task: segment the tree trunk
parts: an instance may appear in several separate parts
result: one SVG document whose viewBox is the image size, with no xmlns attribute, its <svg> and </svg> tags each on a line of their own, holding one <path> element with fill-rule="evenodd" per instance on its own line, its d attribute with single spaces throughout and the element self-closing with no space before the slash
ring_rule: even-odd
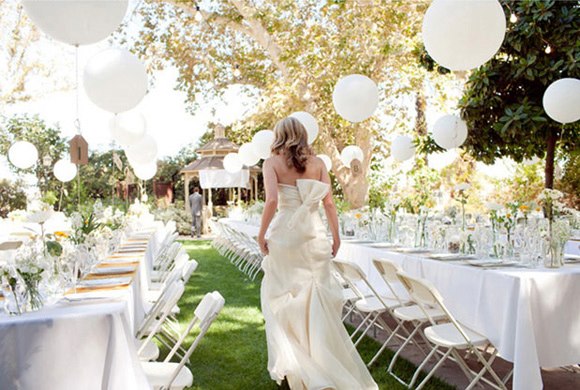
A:
<svg viewBox="0 0 580 390">
<path fill-rule="evenodd" d="M 425 111 L 426 113 L 426 99 L 423 90 L 419 89 L 416 95 L 415 110 L 416 108 L 416 116 L 415 129 L 416 133 L 419 137 L 423 137 L 427 135 L 427 125 Z M 422 158 L 426 165 L 428 162 L 428 158 L 426 152 L 423 156 L 417 158 Z"/>
<path fill-rule="evenodd" d="M 342 185 L 343 192 L 345 200 L 348 202 L 352 209 L 357 209 L 362 207 L 365 205 L 368 191 L 369 185 L 366 175 L 362 175 L 355 177 L 350 177 L 352 178 Z"/>
<path fill-rule="evenodd" d="M 549 129 L 547 137 L 547 149 L 545 165 L 545 188 L 552 189 L 554 184 L 554 166 L 555 152 L 556 142 L 559 135 L 554 131 Z"/>
</svg>

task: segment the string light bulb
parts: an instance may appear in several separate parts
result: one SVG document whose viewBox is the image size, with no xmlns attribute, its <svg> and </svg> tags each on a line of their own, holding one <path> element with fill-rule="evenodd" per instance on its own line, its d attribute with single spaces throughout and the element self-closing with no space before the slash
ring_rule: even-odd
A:
<svg viewBox="0 0 580 390">
<path fill-rule="evenodd" d="M 203 20 L 203 16 L 200 9 L 199 5 L 196 5 L 196 12 L 194 18 L 197 22 L 201 22 Z"/>
<path fill-rule="evenodd" d="M 239 69 L 239 65 L 236 64 L 235 69 L 233 73 L 234 77 L 238 78 L 239 76 L 240 78 L 241 73 Z"/>
<path fill-rule="evenodd" d="M 510 17 L 510 22 L 512 23 L 516 23 L 518 20 L 517 16 L 513 13 L 512 13 Z"/>
<path fill-rule="evenodd" d="M 552 51 L 552 47 L 551 49 L 550 45 L 547 45 L 545 49 L 545 53 L 548 54 L 550 54 Z"/>
</svg>

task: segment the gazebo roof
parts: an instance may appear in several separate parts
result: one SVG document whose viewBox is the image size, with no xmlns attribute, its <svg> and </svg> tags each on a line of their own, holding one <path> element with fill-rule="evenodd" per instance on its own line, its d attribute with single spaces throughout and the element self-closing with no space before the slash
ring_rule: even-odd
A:
<svg viewBox="0 0 580 390">
<path fill-rule="evenodd" d="M 212 155 L 221 154 L 234 153 L 239 150 L 239 146 L 234 143 L 227 138 L 223 137 L 215 138 L 198 149 L 196 151 L 202 155 Z"/>
<path fill-rule="evenodd" d="M 215 138 L 196 150 L 201 156 L 183 168 L 180 173 L 189 174 L 196 173 L 202 170 L 219 170 L 223 169 L 223 158 L 229 153 L 236 153 L 240 147 L 225 137 L 225 131 L 222 125 L 219 125 L 214 129 L 215 133 Z M 260 172 L 261 170 L 259 166 L 255 165 L 251 167 L 246 167 L 252 172 Z"/>
</svg>

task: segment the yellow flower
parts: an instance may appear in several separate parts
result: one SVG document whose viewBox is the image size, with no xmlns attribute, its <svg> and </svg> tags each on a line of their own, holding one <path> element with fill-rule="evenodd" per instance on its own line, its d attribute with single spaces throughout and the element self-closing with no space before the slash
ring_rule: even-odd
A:
<svg viewBox="0 0 580 390">
<path fill-rule="evenodd" d="M 524 212 L 524 213 L 529 211 L 529 206 L 524 204 L 522 204 L 522 206 L 521 204 L 519 208 L 520 210 L 520 211 Z"/>
<path fill-rule="evenodd" d="M 60 238 L 68 238 L 69 236 L 66 232 L 60 231 L 55 231 L 54 233 L 55 237 Z"/>
<path fill-rule="evenodd" d="M 362 214 L 361 213 L 357 213 L 353 216 L 357 219 L 358 219 L 362 218 Z"/>
<path fill-rule="evenodd" d="M 507 213 L 506 216 L 508 219 L 511 218 L 511 213 Z"/>
</svg>

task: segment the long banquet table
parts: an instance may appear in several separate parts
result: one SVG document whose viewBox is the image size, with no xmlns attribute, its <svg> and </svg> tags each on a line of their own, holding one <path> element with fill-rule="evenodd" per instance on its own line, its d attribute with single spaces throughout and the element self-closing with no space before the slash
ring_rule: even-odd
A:
<svg viewBox="0 0 580 390">
<path fill-rule="evenodd" d="M 138 390 L 150 388 L 140 364 L 136 350 L 134 334 L 145 314 L 143 307 L 142 292 L 146 285 L 148 251 L 151 247 L 153 235 L 148 233 L 121 245 L 118 252 L 106 257 L 97 268 L 133 265 L 134 271 L 123 276 L 131 276 L 131 283 L 123 287 L 105 288 L 78 288 L 75 294 L 71 291 L 62 299 L 37 311 L 17 316 L 0 315 L 0 389 L 105 389 L 114 390 L 119 389 Z M 90 278 L 104 278 L 112 276 L 90 275 Z"/>
<path fill-rule="evenodd" d="M 365 271 L 372 284 L 382 293 L 389 294 L 388 289 L 371 263 L 374 258 L 387 258 L 397 263 L 409 274 L 429 280 L 440 292 L 447 306 L 461 322 L 488 337 L 499 352 L 500 356 L 514 364 L 513 389 L 542 389 L 541 367 L 556 367 L 580 363 L 580 307 L 577 303 L 580 293 L 580 264 L 568 265 L 556 270 L 540 268 L 536 269 L 514 268 L 484 269 L 455 262 L 429 259 L 418 254 L 400 253 L 390 249 L 374 248 L 368 243 L 344 240 L 337 257 L 356 263 Z M 258 228 L 239 221 L 221 220 L 225 224 L 251 235 L 257 233 Z"/>
</svg>

